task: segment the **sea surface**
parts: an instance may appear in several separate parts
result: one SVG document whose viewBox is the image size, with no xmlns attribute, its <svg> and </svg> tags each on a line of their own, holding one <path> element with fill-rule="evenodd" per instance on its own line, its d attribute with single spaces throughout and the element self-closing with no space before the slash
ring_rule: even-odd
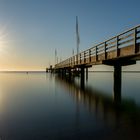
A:
<svg viewBox="0 0 140 140">
<path fill-rule="evenodd" d="M 70 80 L 58 77 L 56 74 L 44 73 L 29 73 L 24 72 L 20 73 L 0 73 L 0 140 L 94 140 L 128 140 L 140 140 L 140 72 L 128 72 L 122 73 L 122 85 L 121 102 L 117 103 L 114 99 L 113 82 L 113 72 L 90 72 L 88 78 L 88 79 L 85 83 L 85 87 L 84 89 L 80 87 L 80 79 L 77 77 L 70 81 Z"/>
</svg>

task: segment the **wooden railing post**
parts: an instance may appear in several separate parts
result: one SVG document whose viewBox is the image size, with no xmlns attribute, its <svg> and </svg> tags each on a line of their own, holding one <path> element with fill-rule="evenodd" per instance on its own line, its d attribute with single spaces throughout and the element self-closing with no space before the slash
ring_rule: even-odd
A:
<svg viewBox="0 0 140 140">
<path fill-rule="evenodd" d="M 119 36 L 117 36 L 116 39 L 116 45 L 117 57 L 120 56 L 120 52 L 119 45 Z"/>
<path fill-rule="evenodd" d="M 71 58 L 71 64 L 73 67 L 73 55 Z"/>
<path fill-rule="evenodd" d="M 137 41 L 136 43 L 137 39 L 137 28 L 135 28 L 134 31 L 134 44 L 135 52 L 133 53 L 137 53 L 139 50 L 138 46 L 137 45 Z"/>
<path fill-rule="evenodd" d="M 75 56 L 77 56 L 76 61 L 77 66 L 78 64 L 78 54 Z"/>
<path fill-rule="evenodd" d="M 75 56 L 73 56 L 73 65 L 75 65 Z"/>
<path fill-rule="evenodd" d="M 105 61 L 107 59 L 107 55 L 106 46 L 106 41 L 104 44 L 104 49 L 105 57 Z"/>
<path fill-rule="evenodd" d="M 97 53 L 98 50 L 96 45 L 96 51 L 95 49 L 96 57 L 96 62 L 98 59 L 98 51 Z"/>
<path fill-rule="evenodd" d="M 70 62 L 71 59 L 69 57 L 69 66 L 71 66 L 71 60 Z"/>
<path fill-rule="evenodd" d="M 91 62 L 91 49 L 89 49 L 89 62 Z"/>
<path fill-rule="evenodd" d="M 81 52 L 80 54 L 80 65 L 81 63 Z"/>
<path fill-rule="evenodd" d="M 84 64 L 86 59 L 85 56 L 86 58 L 85 54 L 85 50 L 84 52 Z"/>
<path fill-rule="evenodd" d="M 78 54 L 78 60 L 77 64 L 79 64 L 79 58 L 80 54 Z"/>
</svg>

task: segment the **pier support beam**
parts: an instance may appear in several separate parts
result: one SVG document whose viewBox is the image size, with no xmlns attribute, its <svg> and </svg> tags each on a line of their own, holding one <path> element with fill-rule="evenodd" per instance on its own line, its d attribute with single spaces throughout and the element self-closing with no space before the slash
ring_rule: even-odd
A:
<svg viewBox="0 0 140 140">
<path fill-rule="evenodd" d="M 115 66 L 114 64 L 114 100 L 116 103 L 120 103 L 121 101 L 121 86 L 122 72 L 121 74 L 122 66 L 120 64 L 116 64 Z"/>
<path fill-rule="evenodd" d="M 122 75 L 121 77 L 122 73 L 122 66 L 126 66 L 136 64 L 136 60 L 131 60 L 130 58 L 130 60 L 126 58 L 121 58 L 123 59 L 113 60 L 106 60 L 101 63 L 111 66 L 114 66 L 114 88 L 113 90 L 114 94 L 113 92 L 114 96 L 114 102 L 118 104 L 121 103 L 121 88 L 122 84 L 121 86 Z"/>
</svg>

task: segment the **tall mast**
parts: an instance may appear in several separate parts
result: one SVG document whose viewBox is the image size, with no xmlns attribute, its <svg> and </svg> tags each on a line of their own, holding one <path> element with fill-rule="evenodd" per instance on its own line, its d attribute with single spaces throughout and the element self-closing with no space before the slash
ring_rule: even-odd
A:
<svg viewBox="0 0 140 140">
<path fill-rule="evenodd" d="M 78 60 L 79 48 L 80 40 L 79 33 L 78 20 L 78 16 L 76 16 L 76 39 L 77 51 L 77 63 L 78 65 Z"/>
<path fill-rule="evenodd" d="M 77 51 L 77 56 L 79 54 L 79 50 L 80 38 L 79 33 L 78 20 L 78 16 L 76 16 L 76 39 Z"/>
<path fill-rule="evenodd" d="M 57 64 L 57 50 L 55 48 L 55 64 Z"/>
</svg>

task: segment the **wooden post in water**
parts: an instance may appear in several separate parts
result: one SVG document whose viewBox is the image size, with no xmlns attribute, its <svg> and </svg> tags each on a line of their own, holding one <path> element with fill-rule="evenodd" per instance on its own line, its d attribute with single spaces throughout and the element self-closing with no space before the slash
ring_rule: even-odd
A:
<svg viewBox="0 0 140 140">
<path fill-rule="evenodd" d="M 121 101 L 121 74 L 122 76 L 121 72 L 122 66 L 118 64 L 117 64 L 115 65 L 114 66 L 114 100 L 116 103 L 120 103 Z"/>
<path fill-rule="evenodd" d="M 136 61 L 135 60 L 121 59 L 116 61 L 110 60 L 110 61 L 108 60 L 103 62 L 103 64 L 110 65 L 108 66 L 113 66 L 114 68 L 114 78 L 113 76 L 114 80 L 114 88 L 113 90 L 114 94 L 113 92 L 114 96 L 114 102 L 116 103 L 120 103 L 121 101 L 121 87 L 122 73 L 122 66 L 126 66 L 136 64 Z"/>
</svg>

